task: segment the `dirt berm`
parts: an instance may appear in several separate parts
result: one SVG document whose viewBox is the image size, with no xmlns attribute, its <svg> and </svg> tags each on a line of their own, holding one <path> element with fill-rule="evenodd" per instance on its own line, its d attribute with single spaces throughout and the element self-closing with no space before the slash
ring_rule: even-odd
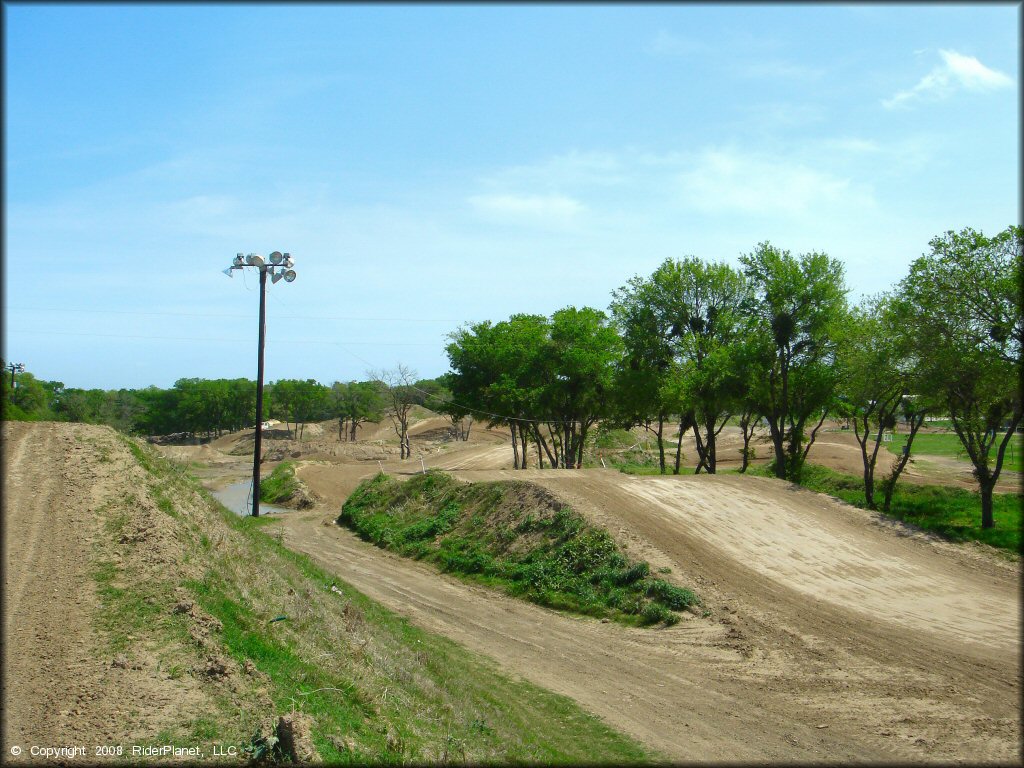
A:
<svg viewBox="0 0 1024 768">
<path fill-rule="evenodd" d="M 617 537 L 630 553 L 670 572 L 701 595 L 709 612 L 664 629 L 635 629 L 556 613 L 438 573 L 433 567 L 384 552 L 330 523 L 358 473 L 318 465 L 298 474 L 330 503 L 316 513 L 298 513 L 284 518 L 287 545 L 309 554 L 350 583 L 423 626 L 497 659 L 507 670 L 573 698 L 617 728 L 679 761 L 1017 763 L 1021 758 L 1019 564 L 979 545 L 953 545 L 781 481 L 743 476 L 632 477 L 605 470 L 555 471 L 455 470 L 463 480 L 518 479 L 539 483 Z"/>
</svg>

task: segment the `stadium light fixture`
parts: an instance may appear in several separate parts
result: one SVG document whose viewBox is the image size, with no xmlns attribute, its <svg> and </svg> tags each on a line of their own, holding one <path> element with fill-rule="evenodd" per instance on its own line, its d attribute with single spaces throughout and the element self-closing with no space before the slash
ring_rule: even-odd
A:
<svg viewBox="0 0 1024 768">
<path fill-rule="evenodd" d="M 16 385 L 15 378 L 15 373 L 23 373 L 25 370 L 25 365 L 22 363 L 8 363 L 5 368 L 11 371 L 11 388 L 14 389 Z"/>
<path fill-rule="evenodd" d="M 260 477 L 262 426 L 265 333 L 266 293 L 267 278 L 269 274 L 273 285 L 283 279 L 289 283 L 295 281 L 296 275 L 290 254 L 273 251 L 269 257 L 270 264 L 259 254 L 251 253 L 247 255 L 237 253 L 231 265 L 223 271 L 228 277 L 233 277 L 233 270 L 252 266 L 260 271 L 260 295 L 259 318 L 257 387 L 253 468 L 253 499 L 252 516 L 259 517 Z"/>
</svg>

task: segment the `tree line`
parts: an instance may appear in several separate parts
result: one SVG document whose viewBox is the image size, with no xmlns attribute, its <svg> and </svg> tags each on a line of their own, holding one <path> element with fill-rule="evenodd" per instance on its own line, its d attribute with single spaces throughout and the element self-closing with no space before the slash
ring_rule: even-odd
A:
<svg viewBox="0 0 1024 768">
<path fill-rule="evenodd" d="M 314 380 L 284 379 L 267 385 L 262 419 L 279 418 L 300 437 L 307 422 L 337 419 L 339 440 L 355 440 L 360 424 L 391 418 L 403 458 L 410 456 L 409 415 L 417 404 L 449 416 L 455 435 L 467 439 L 473 418 L 510 428 L 514 467 L 580 468 L 588 435 L 595 424 L 648 430 L 656 441 L 661 473 L 681 472 L 683 435 L 692 433 L 697 451 L 696 473 L 718 471 L 717 438 L 730 419 L 740 426 L 743 443 L 741 472 L 748 468 L 756 426 L 765 429 L 773 448 L 772 470 L 777 477 L 797 481 L 820 428 L 828 416 L 851 421 L 860 450 L 867 506 L 889 508 L 896 482 L 908 463 L 914 438 L 928 414 L 949 418 L 973 465 L 981 496 L 983 527 L 992 527 L 992 495 L 1011 436 L 1021 423 L 1022 265 L 1022 228 L 1014 225 L 991 237 L 969 228 L 936 237 L 894 288 L 849 307 L 843 265 L 823 252 L 795 254 L 764 241 L 739 259 L 740 267 L 695 258 L 667 259 L 649 276 L 636 276 L 613 293 L 608 311 L 569 306 L 550 315 L 514 314 L 506 321 L 468 324 L 451 333 L 446 349 L 451 371 L 436 379 L 420 379 L 407 367 L 368 372 L 369 380 L 321 384 Z M 210 436 L 253 426 L 256 382 L 246 379 L 179 379 L 171 389 L 83 390 L 38 380 L 27 372 L 14 374 L 15 387 L 4 386 L 4 417 L 104 423 L 134 434 Z M 900 420 L 910 432 L 902 455 L 875 481 L 880 445 Z"/>
<path fill-rule="evenodd" d="M 63 382 L 39 380 L 27 370 L 4 379 L 3 414 L 5 419 L 70 421 L 108 425 L 127 433 L 141 435 L 177 435 L 187 439 L 204 439 L 254 426 L 256 382 L 245 378 L 231 379 L 181 378 L 169 390 L 153 386 L 142 389 L 101 390 L 66 387 Z M 262 420 L 277 419 L 300 440 L 308 423 L 336 419 L 339 441 L 356 441 L 359 428 L 367 422 L 378 422 L 397 411 L 405 415 L 405 431 L 401 432 L 403 446 L 408 447 L 408 414 L 413 405 L 424 405 L 442 413 L 451 395 L 439 380 L 409 378 L 412 372 L 400 365 L 398 370 L 408 381 L 394 380 L 395 371 L 383 371 L 366 381 L 335 382 L 328 387 L 312 379 L 282 379 L 265 385 Z M 468 439 L 467 419 L 456 418 L 452 421 L 458 437 Z"/>
<path fill-rule="evenodd" d="M 467 324 L 449 335 L 451 409 L 472 413 L 511 430 L 515 467 L 526 468 L 535 452 L 537 467 L 580 468 L 587 433 L 595 423 L 648 429 L 656 439 L 661 473 L 680 473 L 683 434 L 692 433 L 698 454 L 696 472 L 717 472 L 717 437 L 730 419 L 738 422 L 743 436 L 742 472 L 748 467 L 754 427 L 763 424 L 773 447 L 772 470 L 777 477 L 797 481 L 820 428 L 828 416 L 852 421 L 861 452 L 868 507 L 877 508 L 875 472 L 885 433 L 903 419 L 910 428 L 906 448 L 880 480 L 883 507 L 888 509 L 896 482 L 908 462 L 913 441 L 927 413 L 949 418 L 972 463 L 981 494 L 983 527 L 992 527 L 992 494 L 1011 436 L 1021 423 L 1022 228 L 1012 226 L 991 238 L 970 228 L 936 237 L 895 288 L 850 307 L 842 263 L 821 252 L 794 254 L 765 242 L 740 257 L 738 268 L 693 257 L 666 260 L 648 277 L 637 276 L 613 293 L 609 311 L 569 306 L 550 316 L 515 314 L 505 321 Z"/>
</svg>

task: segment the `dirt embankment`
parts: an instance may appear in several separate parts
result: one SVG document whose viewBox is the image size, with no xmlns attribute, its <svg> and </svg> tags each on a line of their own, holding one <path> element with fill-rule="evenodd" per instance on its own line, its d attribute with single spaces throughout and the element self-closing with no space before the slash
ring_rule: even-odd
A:
<svg viewBox="0 0 1024 768">
<path fill-rule="evenodd" d="M 9 751 L 4 760 L 38 762 L 29 748 L 83 745 L 89 751 L 75 762 L 93 763 L 106 758 L 93 752 L 96 745 L 144 743 L 165 728 L 182 724 L 182 712 L 200 713 L 212 708 L 213 690 L 205 690 L 191 675 L 176 676 L 164 663 L 174 651 L 151 645 L 145 623 L 115 645 L 103 622 L 98 587 L 101 577 L 108 591 L 122 588 L 127 572 L 140 579 L 153 569 L 181 568 L 171 520 L 146 493 L 141 469 L 110 429 L 85 425 L 4 422 L 4 668 L 5 672 L 3 740 L 6 750 L 18 745 L 23 751 L 19 758 Z M 139 611 L 153 610 L 154 620 L 175 610 L 174 598 L 137 607 Z M 103 523 L 124 512 L 116 533 Z"/>
</svg>

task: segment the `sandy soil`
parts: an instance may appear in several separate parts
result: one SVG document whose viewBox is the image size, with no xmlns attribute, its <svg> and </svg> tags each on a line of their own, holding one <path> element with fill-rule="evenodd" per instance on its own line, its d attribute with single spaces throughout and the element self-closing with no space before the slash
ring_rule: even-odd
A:
<svg viewBox="0 0 1024 768">
<path fill-rule="evenodd" d="M 400 462 L 385 447 L 375 458 L 344 454 L 301 463 L 298 475 L 323 501 L 311 512 L 283 516 L 287 545 L 309 554 L 346 581 L 415 622 L 496 659 L 506 670 L 573 698 L 616 728 L 632 734 L 673 761 L 806 762 L 1015 762 L 1021 758 L 1019 566 L 982 547 L 949 544 L 824 497 L 775 480 L 734 476 L 629 477 L 613 471 L 511 471 L 507 434 L 479 430 L 468 443 L 423 444 L 410 461 Z M 538 482 L 611 531 L 633 556 L 644 558 L 702 596 L 708 615 L 691 615 L 674 627 L 643 630 L 558 614 L 446 576 L 431 567 L 379 550 L 332 523 L 343 501 L 359 481 L 383 468 L 400 476 L 420 471 L 420 456 L 427 467 L 449 468 L 462 480 L 518 479 Z M 860 466 L 852 436 L 835 432 L 821 441 L 818 455 Z"/>
<path fill-rule="evenodd" d="M 717 478 L 635 478 L 597 470 L 576 473 L 461 471 L 456 476 L 468 480 L 514 477 L 538 481 L 620 536 L 631 551 L 695 588 L 712 611 L 710 618 L 693 617 L 672 628 L 643 631 L 559 615 L 438 574 L 434 569 L 375 549 L 320 514 L 294 515 L 283 521 L 288 544 L 311 555 L 362 590 L 420 624 L 497 659 L 508 670 L 567 696 L 675 760 L 770 761 L 1012 760 L 1019 755 L 1019 624 L 1016 569 L 998 558 L 898 533 L 864 513 L 770 480 L 757 480 L 751 490 Z"/>
<path fill-rule="evenodd" d="M 204 699 L 187 677 L 173 682 L 155 671 L 155 659 L 142 647 L 132 647 L 126 656 L 113 655 L 96 622 L 99 603 L 91 570 L 94 546 L 102 536 L 98 509 L 113 495 L 130 491 L 138 480 L 126 450 L 116 445 L 111 430 L 85 425 L 3 422 L 4 520 L 4 649 L 3 762 L 41 762 L 29 753 L 30 747 L 86 746 L 87 753 L 72 762 L 90 764 L 101 761 L 93 747 L 152 736 Z M 140 509 L 136 519 L 150 545 L 145 552 L 156 568 L 168 553 L 167 531 L 158 530 L 161 514 L 149 515 Z M 18 758 L 9 752 L 13 745 L 25 750 Z"/>
</svg>

